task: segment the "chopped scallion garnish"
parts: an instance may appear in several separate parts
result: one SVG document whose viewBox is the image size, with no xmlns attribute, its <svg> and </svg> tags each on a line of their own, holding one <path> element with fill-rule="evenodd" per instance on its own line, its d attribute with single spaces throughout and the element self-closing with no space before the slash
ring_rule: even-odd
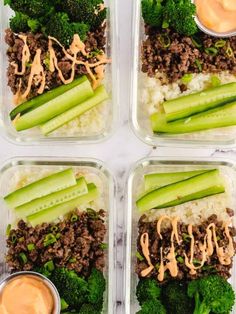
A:
<svg viewBox="0 0 236 314">
<path fill-rule="evenodd" d="M 139 261 L 143 261 L 144 259 L 144 258 L 137 250 L 136 255 L 136 256 Z"/>
<path fill-rule="evenodd" d="M 25 253 L 23 253 L 23 252 L 19 254 L 19 258 L 22 264 L 26 264 L 28 260 L 28 259 Z"/>
<path fill-rule="evenodd" d="M 28 252 L 29 251 L 33 251 L 35 248 L 35 244 L 33 243 L 31 243 L 27 245 Z"/>
</svg>

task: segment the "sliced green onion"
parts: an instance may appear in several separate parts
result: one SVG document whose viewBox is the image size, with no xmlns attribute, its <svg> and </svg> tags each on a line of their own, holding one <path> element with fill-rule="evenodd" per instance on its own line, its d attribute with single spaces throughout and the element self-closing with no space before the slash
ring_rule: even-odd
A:
<svg viewBox="0 0 236 314">
<path fill-rule="evenodd" d="M 35 244 L 33 243 L 31 243 L 27 245 L 28 252 L 29 251 L 33 251 L 35 248 Z"/>
<path fill-rule="evenodd" d="M 160 267 L 160 264 L 158 262 L 155 266 L 155 267 L 158 271 Z"/>
<path fill-rule="evenodd" d="M 61 233 L 57 233 L 56 235 L 56 239 L 59 239 L 61 237 Z"/>
<path fill-rule="evenodd" d="M 11 237 L 11 241 L 14 245 L 17 241 L 17 237 L 14 233 Z"/>
<path fill-rule="evenodd" d="M 204 50 L 208 55 L 212 56 L 216 56 L 218 53 L 218 49 L 214 47 L 208 47 L 210 48 L 205 48 Z"/>
<path fill-rule="evenodd" d="M 100 246 L 100 248 L 104 250 L 108 248 L 108 244 L 106 243 L 101 243 Z"/>
<path fill-rule="evenodd" d="M 230 46 L 229 44 L 226 50 L 226 53 L 229 58 L 230 58 L 234 57 L 234 53 L 231 47 Z"/>
<path fill-rule="evenodd" d="M 213 87 L 217 87 L 221 85 L 221 81 L 216 75 L 212 75 L 211 78 L 211 84 Z"/>
<path fill-rule="evenodd" d="M 26 264 L 28 260 L 28 259 L 25 253 L 20 253 L 19 256 L 20 261 L 24 264 Z"/>
<path fill-rule="evenodd" d="M 67 309 L 69 306 L 66 301 L 62 298 L 60 299 L 61 305 L 61 309 L 62 311 Z"/>
<path fill-rule="evenodd" d="M 181 80 L 183 84 L 187 84 L 191 82 L 193 77 L 193 74 L 185 74 L 181 79 Z"/>
<path fill-rule="evenodd" d="M 70 221 L 72 222 L 76 222 L 78 220 L 78 216 L 75 214 L 74 213 L 71 217 Z"/>
<path fill-rule="evenodd" d="M 24 242 L 25 238 L 24 237 L 20 237 L 18 240 L 18 242 L 21 242 L 19 243 Z"/>
<path fill-rule="evenodd" d="M 94 219 L 94 220 L 98 219 L 98 213 L 94 210 L 90 208 L 87 208 L 86 210 L 89 217 L 90 218 Z"/>
<path fill-rule="evenodd" d="M 165 21 L 163 21 L 162 26 L 163 29 L 165 29 L 169 27 L 169 22 Z"/>
<path fill-rule="evenodd" d="M 73 257 L 69 259 L 70 264 L 71 263 L 75 263 L 77 260 L 77 259 Z"/>
<path fill-rule="evenodd" d="M 44 266 L 44 267 L 47 271 L 52 272 L 55 268 L 53 261 L 49 261 L 45 263 Z"/>
<path fill-rule="evenodd" d="M 168 48 L 170 46 L 171 42 L 171 41 L 168 35 L 166 34 L 161 34 L 159 38 L 159 40 L 163 48 Z"/>
<path fill-rule="evenodd" d="M 177 259 L 178 262 L 182 264 L 184 263 L 184 258 L 182 256 L 178 256 Z"/>
<path fill-rule="evenodd" d="M 202 65 L 199 60 L 200 59 L 195 59 L 195 63 L 199 71 L 202 72 Z"/>
<path fill-rule="evenodd" d="M 136 255 L 136 256 L 139 261 L 143 261 L 144 259 L 144 258 L 137 250 Z"/>
<path fill-rule="evenodd" d="M 225 40 L 218 40 L 217 42 L 216 40 L 215 46 L 216 48 L 220 48 L 225 46 L 226 42 Z"/>
<path fill-rule="evenodd" d="M 193 264 L 200 265 L 201 265 L 201 261 L 197 260 L 198 259 L 193 259 Z"/>
<path fill-rule="evenodd" d="M 50 245 L 56 242 L 57 242 L 57 238 L 51 233 L 49 235 L 48 233 L 45 237 L 44 241 L 44 245 L 45 247 Z"/>
<path fill-rule="evenodd" d="M 189 234 L 185 233 L 183 233 L 182 236 L 183 237 L 183 241 L 188 242 L 190 242 L 188 241 L 192 238 L 191 237 Z"/>
<path fill-rule="evenodd" d="M 6 230 L 6 236 L 9 237 L 11 229 L 11 224 L 8 224 Z"/>
<path fill-rule="evenodd" d="M 195 36 L 192 36 L 191 38 L 193 45 L 197 48 L 201 48 L 202 46 L 202 44 L 199 38 Z"/>
<path fill-rule="evenodd" d="M 56 232 L 58 229 L 58 227 L 56 226 L 52 226 L 50 230 L 53 232 Z"/>
</svg>

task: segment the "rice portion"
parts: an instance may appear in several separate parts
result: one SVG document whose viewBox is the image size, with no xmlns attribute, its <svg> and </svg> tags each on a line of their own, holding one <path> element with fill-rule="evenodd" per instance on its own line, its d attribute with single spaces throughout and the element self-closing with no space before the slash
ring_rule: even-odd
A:
<svg viewBox="0 0 236 314">
<path fill-rule="evenodd" d="M 182 92 L 179 86 L 183 83 L 179 80 L 173 83 L 166 83 L 166 79 L 165 75 L 158 73 L 155 78 L 149 78 L 146 74 L 142 73 L 139 74 L 138 91 L 138 104 L 137 117 L 140 128 L 145 129 L 147 133 L 153 136 L 153 133 L 151 129 L 150 119 L 150 115 L 158 111 L 160 111 L 161 105 L 165 100 L 173 99 L 185 95 L 201 91 L 207 88 L 211 87 L 211 79 L 212 75 L 219 78 L 222 84 L 233 82 L 236 82 L 236 76 L 225 71 L 218 74 L 213 73 L 209 74 L 199 73 L 201 74 L 193 74 L 192 81 L 186 84 L 187 90 Z M 209 138 L 210 141 L 216 137 L 220 140 L 230 137 L 235 139 L 236 135 L 236 126 L 231 126 L 212 130 L 206 130 L 199 132 L 176 135 L 170 135 L 176 138 L 187 139 L 200 139 L 205 140 Z"/>
</svg>

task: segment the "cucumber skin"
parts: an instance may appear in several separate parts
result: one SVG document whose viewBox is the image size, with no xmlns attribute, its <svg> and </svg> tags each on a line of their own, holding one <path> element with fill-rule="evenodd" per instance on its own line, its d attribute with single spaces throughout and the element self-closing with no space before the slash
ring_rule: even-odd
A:
<svg viewBox="0 0 236 314">
<path fill-rule="evenodd" d="M 188 133 L 205 130 L 224 127 L 236 125 L 236 102 L 234 102 L 223 106 L 223 107 L 212 109 L 208 111 L 201 113 L 185 119 L 183 119 L 168 123 L 166 122 L 166 118 L 164 114 L 156 113 L 151 116 L 151 120 L 152 128 L 155 133 L 164 133 L 177 134 Z"/>
<path fill-rule="evenodd" d="M 58 96 L 62 94 L 72 88 L 86 81 L 87 80 L 87 76 L 83 76 L 77 79 L 76 79 L 71 83 L 66 85 L 64 84 L 54 89 L 37 96 L 28 101 L 25 102 L 19 105 L 10 112 L 10 116 L 11 120 L 14 120 L 18 114 L 24 114 L 40 106 Z"/>
<path fill-rule="evenodd" d="M 99 192 L 96 186 L 92 183 L 88 185 L 88 193 L 64 203 L 60 204 L 50 208 L 31 215 L 27 216 L 27 221 L 34 227 L 37 225 L 44 223 L 49 223 L 54 221 L 60 217 L 58 216 L 63 216 L 77 208 L 79 205 L 86 204 L 94 200 L 98 197 L 99 193 Z"/>
<path fill-rule="evenodd" d="M 73 186 L 63 190 L 56 192 L 53 193 L 40 198 L 38 198 L 32 201 L 22 205 L 15 208 L 15 211 L 18 217 L 23 218 L 32 214 L 46 209 L 65 202 L 78 197 L 79 196 L 88 193 L 87 183 L 86 182 L 83 176 L 81 178 L 77 180 L 77 184 Z"/>
<path fill-rule="evenodd" d="M 206 172 L 210 170 L 196 170 L 194 171 L 179 172 L 159 173 L 155 173 L 147 174 L 144 176 L 145 190 L 146 191 L 159 188 L 170 184 L 178 182 Z"/>
<path fill-rule="evenodd" d="M 93 97 L 92 97 L 81 103 L 77 106 L 73 108 L 72 108 L 58 116 L 50 120 L 44 124 L 39 127 L 44 135 L 47 135 L 60 127 L 84 113 L 108 98 L 108 95 L 103 84 L 96 89 L 94 94 Z"/>
<path fill-rule="evenodd" d="M 17 190 L 11 193 L 4 197 L 4 199 L 8 206 L 12 208 L 15 208 L 21 205 L 29 202 L 37 198 L 42 197 L 51 193 L 65 189 L 76 184 L 76 179 L 74 175 L 73 171 L 71 168 L 64 170 L 43 178 L 23 187 L 23 188 Z"/>
<path fill-rule="evenodd" d="M 176 206 L 187 202 L 203 198 L 209 196 L 218 194 L 226 192 L 225 191 L 225 189 L 223 185 L 222 186 L 218 185 L 220 186 L 214 186 L 211 188 L 189 195 L 180 199 L 178 199 L 172 202 L 164 204 L 160 207 L 154 207 L 157 209 L 165 208 L 170 207 Z"/>
<path fill-rule="evenodd" d="M 34 127 L 43 123 L 62 113 L 71 108 L 75 106 L 79 103 L 82 102 L 93 95 L 93 90 L 89 81 L 88 80 L 75 87 L 45 103 L 39 107 L 27 113 L 16 120 L 15 125 L 16 130 L 19 131 L 25 130 Z"/>
<path fill-rule="evenodd" d="M 137 206 L 140 212 L 144 212 L 153 208 L 162 208 L 162 206 L 170 203 L 176 201 L 182 201 L 180 200 L 187 197 L 191 194 L 195 194 L 210 188 L 215 187 L 219 187 L 219 188 L 223 187 L 222 181 L 219 175 L 219 171 L 216 169 L 214 169 L 194 177 L 175 183 L 160 188 L 153 191 L 149 192 L 140 198 L 136 203 Z M 188 190 L 192 192 L 193 193 L 186 194 Z M 190 190 L 194 188 L 193 192 Z M 167 199 L 165 202 L 165 197 Z"/>
<path fill-rule="evenodd" d="M 195 114 L 217 107 L 236 100 L 236 83 L 228 83 L 230 84 L 225 84 L 218 87 L 210 88 L 210 89 L 199 92 L 193 94 L 185 95 L 175 99 L 169 100 L 163 103 L 164 110 L 166 114 L 166 118 L 167 122 L 169 122 L 188 117 Z"/>
</svg>

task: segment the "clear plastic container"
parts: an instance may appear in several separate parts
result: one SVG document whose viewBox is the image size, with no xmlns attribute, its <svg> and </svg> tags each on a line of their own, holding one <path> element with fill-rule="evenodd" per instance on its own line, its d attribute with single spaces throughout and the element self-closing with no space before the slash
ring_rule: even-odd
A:
<svg viewBox="0 0 236 314">
<path fill-rule="evenodd" d="M 0 280 L 6 277 L 8 273 L 8 269 L 4 258 L 7 250 L 6 245 L 6 229 L 8 224 L 14 224 L 15 218 L 11 211 L 6 206 L 2 198 L 3 196 L 17 188 L 17 184 L 28 183 L 47 175 L 64 169 L 69 167 L 74 169 L 75 172 L 85 175 L 88 181 L 94 182 L 99 188 L 101 193 L 99 198 L 95 205 L 97 207 L 102 208 L 107 212 L 106 221 L 107 232 L 105 241 L 109 244 L 106 256 L 106 265 L 104 271 L 107 283 L 105 292 L 103 313 L 115 313 L 116 303 L 116 294 L 115 251 L 114 239 L 116 226 L 115 193 L 115 183 L 112 175 L 102 162 L 94 159 L 88 159 L 84 158 L 80 159 L 58 158 L 39 158 L 16 158 L 6 161 L 2 166 L 0 170 L 0 204 L 1 208 L 0 231 Z"/>
<path fill-rule="evenodd" d="M 133 2 L 133 23 L 132 36 L 133 40 L 132 55 L 131 82 L 130 109 L 130 118 L 132 127 L 135 133 L 141 140 L 150 145 L 161 146 L 174 146 L 183 147 L 187 146 L 192 147 L 201 147 L 205 146 L 210 147 L 221 147 L 228 148 L 236 146 L 236 127 L 228 127 L 192 133 L 175 135 L 154 134 L 151 128 L 150 117 L 150 111 L 147 105 L 147 97 L 152 97 L 148 95 L 146 86 L 151 82 L 147 83 L 148 74 L 141 72 L 141 51 L 142 43 L 145 38 L 144 23 L 141 12 L 141 0 L 138 0 Z"/>
<path fill-rule="evenodd" d="M 13 95 L 7 84 L 6 70 L 7 72 L 8 62 L 6 54 L 7 46 L 4 39 L 5 34 L 5 30 L 9 25 L 9 17 L 13 15 L 9 6 L 3 6 L 3 0 L 0 4 L 0 17 L 1 47 L 0 54 L 1 52 L 0 64 L 1 72 L 0 93 L 0 117 L 2 129 L 2 133 L 11 141 L 21 144 L 28 144 L 32 143 L 37 144 L 42 143 L 55 142 L 90 143 L 99 142 L 110 136 L 116 129 L 118 122 L 118 106 L 119 102 L 118 97 L 119 84 L 118 79 L 118 45 L 116 1 L 104 0 L 105 4 L 108 9 L 106 34 L 107 42 L 105 47 L 107 56 L 112 59 L 112 63 L 106 65 L 104 84 L 110 96 L 108 100 L 97 106 L 89 112 L 84 114 L 82 120 L 79 118 L 53 132 L 48 136 L 44 136 L 37 127 L 25 131 L 17 132 L 9 119 L 9 113 L 13 108 L 12 101 Z"/>
<path fill-rule="evenodd" d="M 228 160 L 194 158 L 190 160 L 182 158 L 177 158 L 164 157 L 158 158 L 142 159 L 135 164 L 130 173 L 128 181 L 128 200 L 127 198 L 128 206 L 127 220 L 126 249 L 125 281 L 125 314 L 132 314 L 137 312 L 139 308 L 135 292 L 138 281 L 138 277 L 135 272 L 137 246 L 138 226 L 138 221 L 141 215 L 140 215 L 135 204 L 137 198 L 144 189 L 144 183 L 143 176 L 146 174 L 155 172 L 188 171 L 200 169 L 214 169 L 218 168 L 225 179 L 226 185 L 227 204 L 224 204 L 235 210 L 236 206 L 236 163 Z M 232 271 L 232 276 L 230 281 L 235 291 L 236 291 L 236 259 L 235 256 Z M 214 206 L 218 206 L 213 196 L 211 202 Z M 234 215 L 233 221 L 234 227 L 236 224 L 236 218 Z M 236 309 L 235 306 L 233 313 L 235 313 Z"/>
</svg>

